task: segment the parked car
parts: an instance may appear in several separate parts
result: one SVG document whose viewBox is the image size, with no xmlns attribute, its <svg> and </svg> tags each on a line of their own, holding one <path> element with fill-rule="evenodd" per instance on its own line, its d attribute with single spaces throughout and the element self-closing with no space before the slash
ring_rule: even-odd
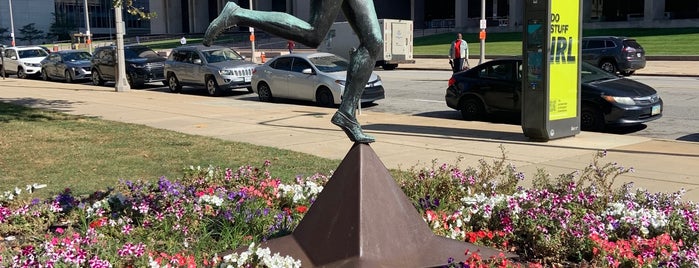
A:
<svg viewBox="0 0 699 268">
<path fill-rule="evenodd" d="M 149 47 L 141 45 L 128 45 L 124 47 L 126 74 L 129 83 L 131 87 L 138 88 L 143 87 L 145 83 L 158 82 L 166 83 L 163 74 L 163 64 L 166 58 L 161 56 Z M 117 63 L 116 46 L 107 46 L 99 47 L 94 50 L 91 62 L 91 74 L 93 85 L 104 85 L 106 81 L 116 81 L 117 73 Z"/>
<path fill-rule="evenodd" d="M 64 50 L 49 54 L 45 59 L 41 61 L 41 71 L 42 79 L 47 81 L 53 79 L 65 80 L 68 84 L 78 80 L 87 80 L 91 79 L 91 61 L 92 55 L 88 52 L 80 50 Z"/>
<path fill-rule="evenodd" d="M 5 71 L 5 75 L 16 74 L 18 78 L 27 78 L 31 76 L 38 76 L 41 71 L 41 66 L 40 62 L 49 54 L 46 51 L 39 47 L 35 46 L 21 46 L 19 47 L 11 47 L 5 48 L 4 58 L 3 60 Z"/>
<path fill-rule="evenodd" d="M 662 116 L 663 106 L 662 100 L 654 89 L 640 82 L 610 74 L 588 63 L 582 62 L 581 67 L 581 112 L 580 117 L 582 130 L 601 131 L 607 126 L 625 126 L 636 125 L 658 119 Z M 464 119 L 470 120 L 481 119 L 485 115 L 499 111 L 521 113 L 521 92 L 522 62 L 521 58 L 493 60 L 474 67 L 466 71 L 453 74 L 448 83 L 445 98 L 447 106 L 460 111 Z"/>
<path fill-rule="evenodd" d="M 606 36 L 592 36 L 582 38 L 582 56 L 583 60 L 608 72 L 615 74 L 618 72 L 626 77 L 632 74 L 637 70 L 644 68 L 646 64 L 645 51 L 641 45 L 634 39 L 626 37 Z"/>
<path fill-rule="evenodd" d="M 258 94 L 260 101 L 272 101 L 276 98 L 283 98 L 301 100 L 314 101 L 320 106 L 331 107 L 340 103 L 345 89 L 348 61 L 334 54 L 328 53 L 295 53 L 279 56 L 256 68 L 252 77 L 253 90 Z M 385 98 L 381 78 L 373 71 L 361 97 L 361 103 L 369 103 Z"/>
<path fill-rule="evenodd" d="M 209 96 L 218 96 L 224 91 L 239 88 L 245 88 L 252 93 L 251 80 L 253 69 L 258 65 L 245 60 L 242 56 L 232 49 L 220 46 L 214 46 L 208 47 L 201 45 L 196 46 L 183 46 L 173 49 L 164 65 L 164 75 L 167 80 L 167 84 L 171 92 L 180 92 L 182 86 L 186 86 L 205 87 Z"/>
</svg>

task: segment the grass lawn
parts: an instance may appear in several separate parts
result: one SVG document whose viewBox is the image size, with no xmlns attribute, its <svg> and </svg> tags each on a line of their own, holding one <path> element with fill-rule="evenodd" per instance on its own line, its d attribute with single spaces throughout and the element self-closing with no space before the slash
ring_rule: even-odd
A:
<svg viewBox="0 0 699 268">
<path fill-rule="evenodd" d="M 29 108 L 0 102 L 0 188 L 1 192 L 35 183 L 48 185 L 47 189 L 36 193 L 48 197 L 70 187 L 75 194 L 87 194 L 114 186 L 120 179 L 131 180 L 156 180 L 162 176 L 172 179 L 181 177 L 185 168 L 192 166 L 211 166 L 236 169 L 244 165 L 262 167 L 266 159 L 272 161 L 270 172 L 284 180 L 292 180 L 298 175 L 305 177 L 318 173 L 328 174 L 339 165 L 339 160 L 331 160 L 296 152 L 168 131 L 138 125 L 122 123 Z"/>
<path fill-rule="evenodd" d="M 648 29 L 638 28 L 640 29 L 612 29 L 584 30 L 583 36 L 610 35 L 634 37 L 643 46 L 649 56 L 674 55 L 699 55 L 699 46 L 696 45 L 699 40 L 699 28 Z M 486 55 L 521 55 L 522 45 L 522 33 L 516 32 L 511 32 L 507 33 L 488 33 L 486 40 Z M 445 33 L 441 34 L 414 38 L 414 55 L 447 55 L 449 47 L 455 36 L 455 33 Z M 471 33 L 463 33 L 464 39 L 468 42 L 471 55 L 478 55 L 480 50 L 480 43 L 477 32 Z"/>
</svg>

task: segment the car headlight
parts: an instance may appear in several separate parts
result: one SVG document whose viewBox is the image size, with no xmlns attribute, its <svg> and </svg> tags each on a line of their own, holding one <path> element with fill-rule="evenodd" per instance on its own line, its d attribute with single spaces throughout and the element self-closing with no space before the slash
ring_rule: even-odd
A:
<svg viewBox="0 0 699 268">
<path fill-rule="evenodd" d="M 234 71 L 233 70 L 229 70 L 225 69 L 223 70 L 219 70 L 219 74 L 222 75 L 229 75 L 227 76 L 235 75 Z"/>
<path fill-rule="evenodd" d="M 37 63 L 29 63 L 26 62 L 22 63 L 22 64 L 28 67 L 41 67 L 41 65 Z"/>
<path fill-rule="evenodd" d="M 335 80 L 334 82 L 339 85 L 344 87 L 346 83 L 346 81 L 344 80 Z"/>
<path fill-rule="evenodd" d="M 617 103 L 627 105 L 635 105 L 635 101 L 632 98 L 628 97 L 607 96 L 606 96 L 603 96 L 603 98 L 607 101 L 611 103 Z"/>
</svg>

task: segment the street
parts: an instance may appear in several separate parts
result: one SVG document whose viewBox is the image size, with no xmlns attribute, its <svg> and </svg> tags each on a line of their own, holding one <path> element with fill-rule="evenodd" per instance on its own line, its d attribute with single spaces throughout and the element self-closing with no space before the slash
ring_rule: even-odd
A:
<svg viewBox="0 0 699 268">
<path fill-rule="evenodd" d="M 386 71 L 379 69 L 374 71 L 380 75 L 384 83 L 386 98 L 361 109 L 371 111 L 398 114 L 409 114 L 418 117 L 429 117 L 462 120 L 460 113 L 446 106 L 444 99 L 447 82 L 451 75 L 451 71 L 437 71 L 403 70 Z M 637 127 L 618 128 L 605 130 L 610 133 L 639 136 L 653 138 L 699 142 L 699 119 L 696 115 L 699 111 L 699 78 L 693 77 L 647 76 L 630 76 L 629 78 L 649 85 L 656 89 L 663 100 L 665 105 L 662 118 Z M 232 98 L 253 101 L 258 101 L 257 95 L 248 93 L 243 89 L 226 94 L 226 98 Z M 492 118 L 491 122 L 509 124 L 519 124 L 518 118 L 504 116 Z M 205 94 L 203 89 L 185 88 L 182 94 Z M 158 86 L 149 89 L 167 93 L 168 89 L 157 84 L 152 84 Z M 296 103 L 300 105 L 315 105 L 314 103 L 283 100 L 288 103 Z"/>
</svg>

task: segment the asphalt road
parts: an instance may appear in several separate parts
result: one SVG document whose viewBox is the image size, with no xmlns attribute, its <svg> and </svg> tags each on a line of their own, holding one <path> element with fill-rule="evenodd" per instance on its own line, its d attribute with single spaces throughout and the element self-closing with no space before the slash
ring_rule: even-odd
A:
<svg viewBox="0 0 699 268">
<path fill-rule="evenodd" d="M 629 78 L 645 83 L 655 88 L 663 99 L 665 105 L 662 118 L 636 127 L 615 128 L 606 131 L 610 133 L 639 136 L 653 138 L 699 142 L 699 110 L 699 77 L 645 76 L 630 76 Z M 418 117 L 430 117 L 462 120 L 460 113 L 446 106 L 444 99 L 444 95 L 448 80 L 451 75 L 451 71 L 436 71 L 404 70 L 384 71 L 378 68 L 376 72 L 382 77 L 386 93 L 386 99 L 377 101 L 374 105 L 365 106 L 361 110 L 399 114 L 409 114 Z M 224 97 L 254 101 L 258 101 L 256 94 L 248 93 L 244 88 L 224 95 Z M 490 122 L 506 124 L 519 124 L 519 119 L 510 115 L 503 115 L 490 118 Z M 185 87 L 182 94 L 205 95 L 205 90 Z M 157 83 L 149 85 L 148 90 L 161 91 L 165 93 L 169 92 L 167 88 Z M 285 100 L 284 102 L 302 105 L 315 105 L 314 103 Z"/>
</svg>

